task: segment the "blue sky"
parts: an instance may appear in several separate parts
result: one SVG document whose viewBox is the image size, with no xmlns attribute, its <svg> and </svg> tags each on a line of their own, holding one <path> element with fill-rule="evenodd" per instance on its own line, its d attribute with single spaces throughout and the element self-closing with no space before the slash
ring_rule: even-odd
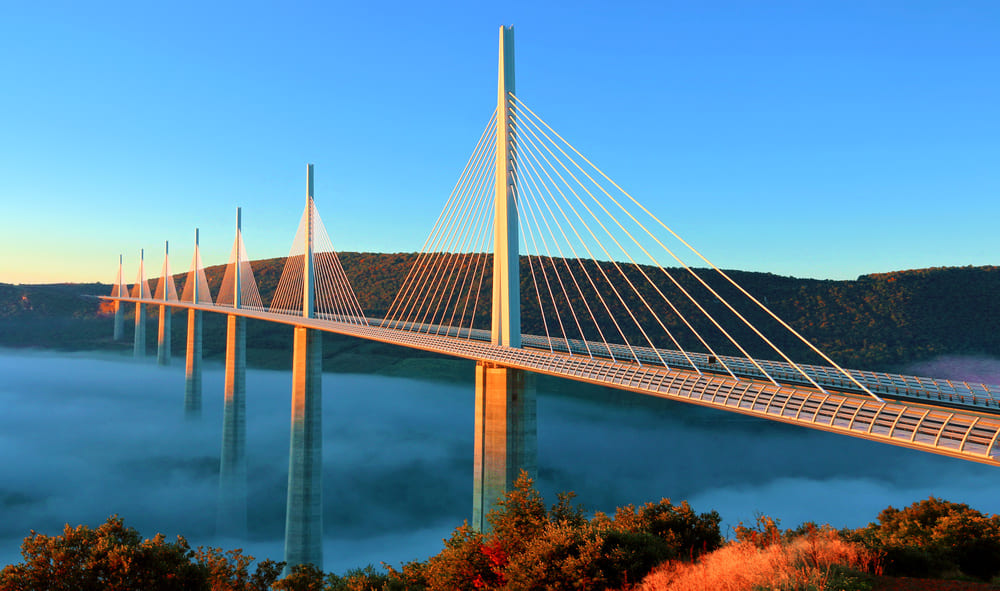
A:
<svg viewBox="0 0 1000 591">
<path fill-rule="evenodd" d="M 995 264 L 1000 253 L 1000 76 L 1000 4 L 991 1 L 545 2 L 510 2 L 5 2 L 0 11 L 0 282 L 114 281 L 118 253 L 124 253 L 130 282 L 140 247 L 146 249 L 149 274 L 158 273 L 164 240 L 170 240 L 174 272 L 188 270 L 195 227 L 200 227 L 205 264 L 225 263 L 232 245 L 236 206 L 242 206 L 247 250 L 252 258 L 283 256 L 289 250 L 303 204 L 306 162 L 316 163 L 316 200 L 337 250 L 418 251 L 495 106 L 497 29 L 502 23 L 516 26 L 517 94 L 606 172 L 721 267 L 818 278 L 853 278 L 860 274 L 929 266 Z"/>
</svg>

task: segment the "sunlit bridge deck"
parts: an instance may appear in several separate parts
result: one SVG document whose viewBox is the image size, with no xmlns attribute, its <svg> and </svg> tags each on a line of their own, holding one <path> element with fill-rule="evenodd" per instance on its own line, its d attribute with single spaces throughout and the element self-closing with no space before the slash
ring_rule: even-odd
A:
<svg viewBox="0 0 1000 591">
<path fill-rule="evenodd" d="M 736 376 L 764 380 L 770 375 L 783 384 L 800 385 L 808 383 L 798 370 L 788 363 L 770 360 L 755 360 L 766 370 L 766 374 L 744 358 L 728 356 L 712 356 L 708 354 L 646 347 L 633 347 L 574 339 L 560 340 L 537 335 L 522 334 L 522 346 L 529 348 L 633 363 L 716 374 L 727 374 L 722 367 L 729 367 Z M 898 398 L 979 409 L 988 412 L 1000 413 L 1000 386 L 938 379 L 926 377 L 847 369 L 848 374 L 873 392 L 891 398 Z M 380 319 L 367 318 L 368 324 L 439 336 L 450 336 L 487 342 L 491 341 L 489 331 L 480 329 L 463 329 L 446 326 L 408 323 L 397 326 Z M 824 366 L 800 364 L 801 369 L 823 387 L 843 392 L 864 393 L 840 372 Z"/>
<path fill-rule="evenodd" d="M 838 392 L 836 379 L 825 380 L 828 392 L 792 383 L 777 385 L 752 376 L 735 378 L 705 371 L 700 374 L 690 368 L 658 366 L 643 358 L 642 364 L 621 357 L 611 359 L 609 354 L 589 356 L 549 350 L 541 345 L 542 337 L 525 336 L 524 348 L 516 349 L 493 345 L 485 341 L 420 331 L 380 327 L 381 320 L 370 319 L 368 324 L 324 318 L 310 318 L 266 311 L 145 299 L 106 297 L 110 300 L 193 309 L 316 329 L 468 359 L 491 362 L 498 365 L 651 395 L 916 449 L 1000 466 L 1000 418 L 984 411 L 997 409 L 996 400 L 975 392 L 991 393 L 987 385 L 954 385 L 950 382 L 917 377 L 867 372 L 853 373 L 887 395 L 905 396 L 928 402 L 879 401 L 852 391 L 853 384 Z M 942 399 L 962 408 L 936 408 L 930 404 Z M 700 364 L 709 365 L 706 359 L 700 359 Z"/>
</svg>

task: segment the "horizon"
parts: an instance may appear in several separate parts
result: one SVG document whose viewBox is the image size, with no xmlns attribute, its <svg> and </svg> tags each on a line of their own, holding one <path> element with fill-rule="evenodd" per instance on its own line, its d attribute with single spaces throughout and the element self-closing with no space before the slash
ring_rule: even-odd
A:
<svg viewBox="0 0 1000 591">
<path fill-rule="evenodd" d="M 832 2 L 755 6 L 729 0 L 698 6 L 637 2 L 620 5 L 510 2 L 500 8 L 456 3 L 366 5 L 190 3 L 143 7 L 117 1 L 96 5 L 7 5 L 0 20 L 0 52 L 13 57 L 0 65 L 8 90 L 0 98 L 6 142 L 0 144 L 0 191 L 5 214 L 0 226 L 0 281 L 16 284 L 114 282 L 116 256 L 124 253 L 126 277 L 134 277 L 139 248 L 147 249 L 158 273 L 165 239 L 177 269 L 190 262 L 194 229 L 200 228 L 206 266 L 224 263 L 233 239 L 236 206 L 244 207 L 244 234 L 251 260 L 286 256 L 305 195 L 305 163 L 316 163 L 316 199 L 337 252 L 418 252 L 496 102 L 496 32 L 501 23 L 515 26 L 517 94 L 614 179 L 721 267 L 809 279 L 847 280 L 892 270 L 993 265 L 1000 244 L 992 224 L 1000 214 L 1000 174 L 990 156 L 1000 152 L 1000 81 L 989 75 L 1000 57 L 999 4 L 969 0 L 946 4 L 845 5 Z"/>
<path fill-rule="evenodd" d="M 728 272 L 741 272 L 766 274 L 798 280 L 837 281 L 857 281 L 866 276 L 887 275 L 899 273 L 934 270 L 961 269 L 967 268 L 978 269 L 996 268 L 997 265 L 962 265 L 896 269 L 885 271 L 876 271 L 858 276 L 854 278 L 838 279 L 782 275 L 768 271 L 750 271 L 743 269 L 733 269 L 723 268 L 722 270 Z M 59 281 L 28 283 L 21 283 L 9 282 L 0 280 L 0 284 L 16 286 L 45 286 L 68 285 L 103 285 L 114 286 L 114 282 L 96 281 Z M 345 251 L 338 251 L 337 255 L 350 254 L 410 255 L 418 255 L 417 251 L 407 252 Z M 286 256 L 251 259 L 251 263 L 288 258 Z M 173 272 L 170 276 L 175 278 L 185 276 L 190 273 L 190 268 L 183 271 Z M 215 267 L 225 267 L 230 263 L 218 263 L 203 266 L 205 270 Z M 147 282 L 152 282 L 160 278 L 159 274 L 146 276 Z M 711 269 L 708 267 L 703 267 L 691 266 L 692 270 Z M 136 281 L 132 280 L 123 284 L 128 287 L 133 286 Z M 671 269 L 682 267 L 666 266 Z"/>
</svg>

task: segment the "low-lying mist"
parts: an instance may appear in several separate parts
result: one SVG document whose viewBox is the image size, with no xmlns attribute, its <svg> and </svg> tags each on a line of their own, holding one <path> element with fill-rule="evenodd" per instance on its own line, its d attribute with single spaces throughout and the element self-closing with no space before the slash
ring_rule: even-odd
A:
<svg viewBox="0 0 1000 591">
<path fill-rule="evenodd" d="M 57 535 L 66 523 L 96 526 L 116 512 L 148 538 L 158 532 L 185 536 L 191 544 L 240 548 L 259 558 L 282 559 L 289 430 L 291 373 L 250 369 L 247 373 L 248 488 L 250 531 L 246 541 L 215 537 L 223 382 L 222 366 L 209 365 L 204 373 L 204 406 L 200 420 L 186 420 L 183 412 L 184 375 L 182 358 L 168 368 L 115 355 L 35 353 L 0 349 L 0 511 L 0 565 L 19 561 L 20 540 L 32 530 Z M 966 503 L 985 512 L 1000 513 L 1000 472 L 992 467 L 699 407 L 546 378 L 537 378 L 539 488 L 551 503 L 556 491 L 573 490 L 588 510 L 613 511 L 616 506 L 660 499 L 689 500 L 696 511 L 719 510 L 724 529 L 765 512 L 789 528 L 808 520 L 840 526 L 863 526 L 888 505 L 901 506 L 931 495 Z M 324 569 L 329 571 L 425 558 L 441 550 L 441 540 L 471 515 L 473 414 L 473 382 L 471 372 L 466 386 L 423 378 L 324 373 Z M 1000 383 L 1000 364 L 993 360 L 950 358 L 910 369 L 917 374 Z"/>
</svg>

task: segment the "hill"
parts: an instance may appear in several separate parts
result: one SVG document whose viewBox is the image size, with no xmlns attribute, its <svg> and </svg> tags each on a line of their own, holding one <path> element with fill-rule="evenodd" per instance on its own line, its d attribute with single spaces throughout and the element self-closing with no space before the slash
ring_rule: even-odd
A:
<svg viewBox="0 0 1000 591">
<path fill-rule="evenodd" d="M 767 273 L 726 271 L 741 285 L 839 363 L 859 369 L 888 370 L 944 354 L 1000 355 L 1000 268 L 991 266 L 908 270 L 862 276 L 855 280 L 818 280 L 779 276 Z M 110 293 L 110 286 L 101 284 L 18 285 L 0 284 L 0 346 L 38 346 L 71 349 L 117 346 L 110 341 L 109 308 L 93 296 Z M 384 316 L 417 255 L 406 253 L 347 253 L 340 253 L 341 262 L 367 315 Z M 252 266 L 264 302 L 269 302 L 280 278 L 285 258 L 253 261 Z M 289 350 L 290 332 L 284 327 L 250 323 L 258 338 L 249 341 L 256 348 Z M 356 363 L 373 354 L 399 355 L 392 347 L 328 339 L 330 351 L 352 352 Z M 524 332 L 544 333 L 538 311 L 526 297 L 522 320 Z M 222 331 L 206 330 L 205 356 L 211 357 L 222 352 Z M 734 290 L 715 275 L 699 269 L 700 277 L 724 295 Z M 222 283 L 224 265 L 205 269 L 213 295 Z M 803 346 L 788 339 L 778 339 L 793 357 L 810 363 Z M 766 325 L 771 321 L 753 307 L 743 307 L 742 311 L 756 324 Z M 531 293 L 529 262 L 522 256 L 522 293 Z M 179 355 L 185 328 L 182 321 L 174 321 L 174 345 Z M 696 279 L 686 275 L 680 282 L 693 289 Z M 174 276 L 180 292 L 183 288 L 185 274 Z M 766 351 L 750 351 L 770 357 Z"/>
</svg>

